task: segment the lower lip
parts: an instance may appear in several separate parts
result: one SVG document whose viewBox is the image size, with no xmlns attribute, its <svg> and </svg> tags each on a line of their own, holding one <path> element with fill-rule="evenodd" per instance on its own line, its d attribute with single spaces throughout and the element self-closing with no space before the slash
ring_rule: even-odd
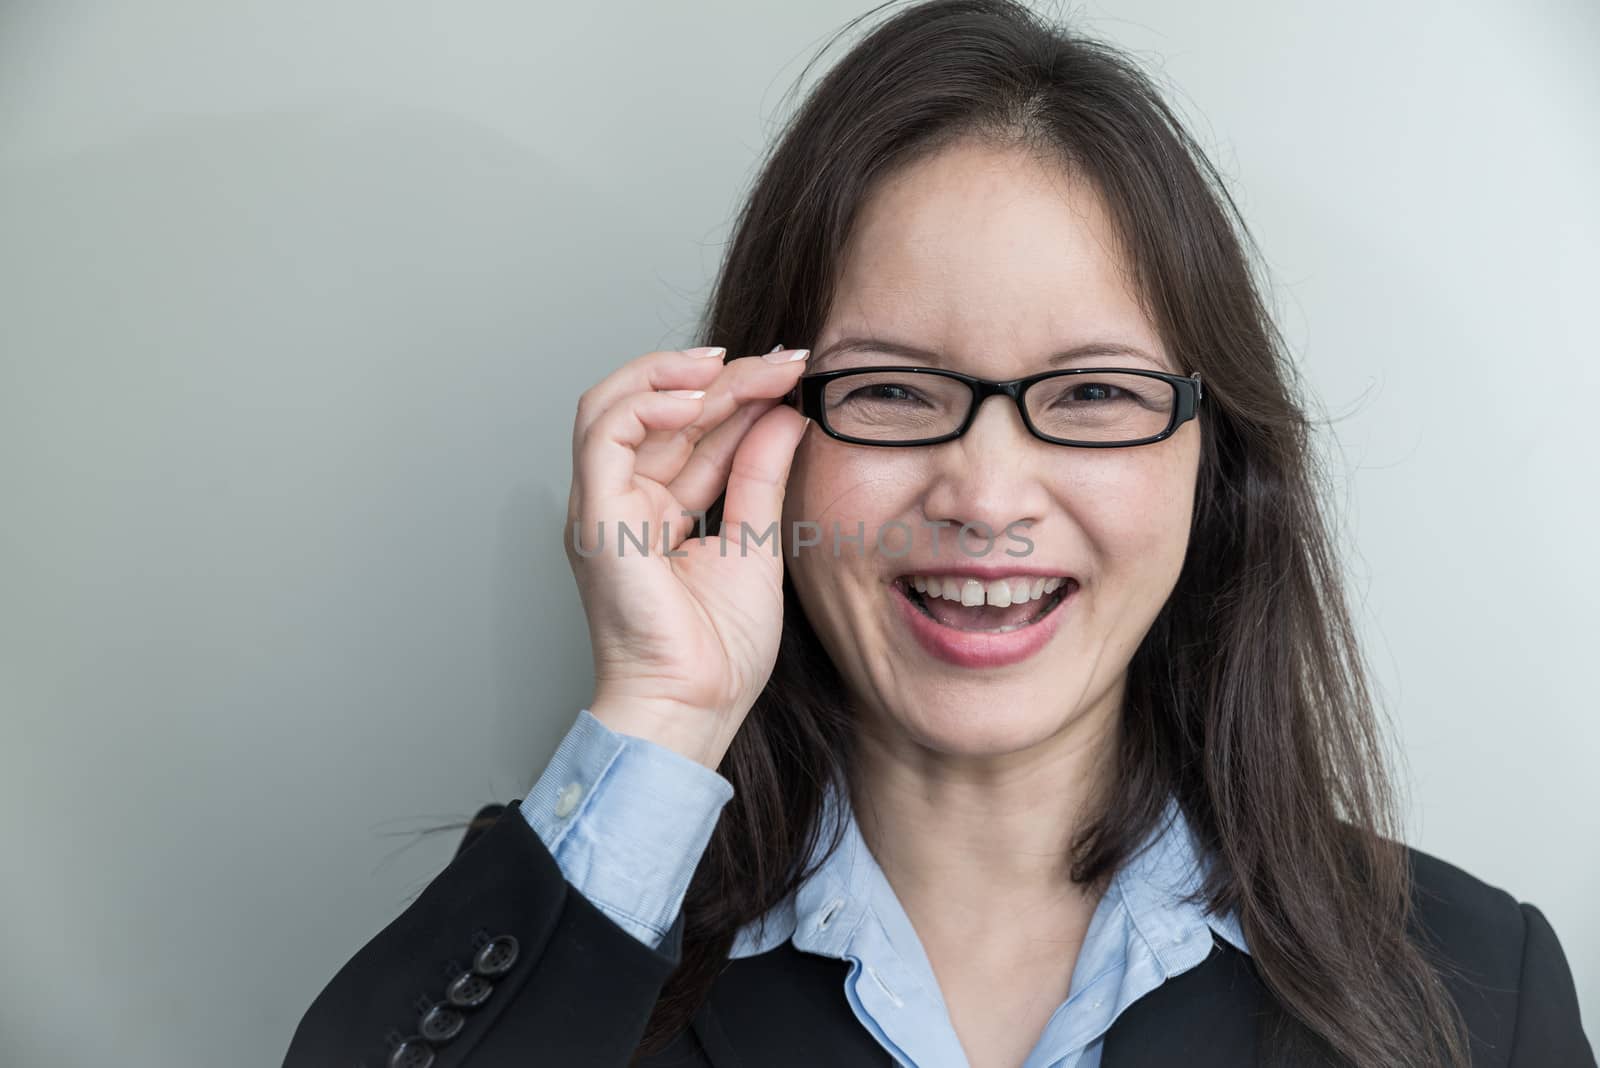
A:
<svg viewBox="0 0 1600 1068">
<path fill-rule="evenodd" d="M 956 666 L 970 668 L 997 668 L 1021 662 L 1035 654 L 1050 640 L 1078 593 L 1076 585 L 1046 616 L 1036 622 L 1012 631 L 1000 633 L 962 630 L 942 625 L 926 614 L 912 602 L 898 583 L 890 583 L 902 615 L 921 647 L 933 657 Z"/>
</svg>

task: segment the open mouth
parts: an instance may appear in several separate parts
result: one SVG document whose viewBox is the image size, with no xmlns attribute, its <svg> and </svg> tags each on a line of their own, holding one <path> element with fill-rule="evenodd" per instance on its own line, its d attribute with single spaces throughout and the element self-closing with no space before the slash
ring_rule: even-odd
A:
<svg viewBox="0 0 1600 1068">
<path fill-rule="evenodd" d="M 1035 576 L 988 582 L 957 576 L 902 575 L 892 584 L 921 613 L 942 626 L 961 631 L 996 634 L 1013 632 L 1036 624 L 1057 608 L 1078 586 L 1077 580 L 1064 576 L 1048 578 Z"/>
</svg>

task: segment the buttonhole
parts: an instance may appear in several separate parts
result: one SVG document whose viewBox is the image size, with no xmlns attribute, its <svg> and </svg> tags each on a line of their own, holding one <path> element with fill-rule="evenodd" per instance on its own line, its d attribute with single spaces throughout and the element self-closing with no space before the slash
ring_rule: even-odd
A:
<svg viewBox="0 0 1600 1068">
<path fill-rule="evenodd" d="M 868 966 L 866 970 L 873 979 L 889 998 L 896 1008 L 903 1007 L 903 1002 L 884 982 L 878 974 L 872 967 Z"/>
</svg>

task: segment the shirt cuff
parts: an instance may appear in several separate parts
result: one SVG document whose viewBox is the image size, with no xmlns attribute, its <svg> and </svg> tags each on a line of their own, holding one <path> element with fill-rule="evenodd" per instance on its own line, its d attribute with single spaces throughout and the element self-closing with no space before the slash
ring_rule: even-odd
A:
<svg viewBox="0 0 1600 1068">
<path fill-rule="evenodd" d="M 569 883 L 624 929 L 654 949 L 674 920 L 722 810 L 735 791 L 724 776 L 660 744 L 612 730 L 583 708 L 539 778 L 520 804 L 521 812 L 549 850 Z"/>
</svg>

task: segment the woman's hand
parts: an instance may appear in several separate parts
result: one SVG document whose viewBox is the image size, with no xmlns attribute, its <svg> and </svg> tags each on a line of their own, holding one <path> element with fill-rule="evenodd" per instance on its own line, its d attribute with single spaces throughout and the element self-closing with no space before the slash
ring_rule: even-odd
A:
<svg viewBox="0 0 1600 1068">
<path fill-rule="evenodd" d="M 724 363 L 717 352 L 697 357 L 694 351 L 655 351 L 635 359 L 582 394 L 574 426 L 574 472 L 564 538 L 588 621 L 597 676 L 590 712 L 612 729 L 652 740 L 715 769 L 773 670 L 782 626 L 781 509 L 790 462 L 808 422 L 795 409 L 776 403 L 792 389 L 805 365 L 806 350 L 786 350 Z M 722 537 L 690 538 L 696 519 L 725 489 Z M 741 545 L 741 523 L 752 536 Z M 671 391 L 704 391 L 698 398 Z"/>
</svg>

